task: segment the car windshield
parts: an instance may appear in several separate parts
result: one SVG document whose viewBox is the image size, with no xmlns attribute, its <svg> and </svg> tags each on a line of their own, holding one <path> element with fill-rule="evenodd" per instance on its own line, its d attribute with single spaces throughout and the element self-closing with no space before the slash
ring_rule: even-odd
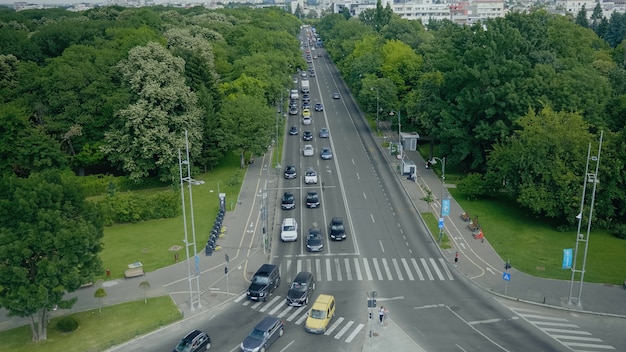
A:
<svg viewBox="0 0 626 352">
<path fill-rule="evenodd" d="M 294 196 L 290 194 L 286 194 L 285 196 L 284 194 L 283 201 L 292 201 L 294 197 L 292 197 Z"/>
<path fill-rule="evenodd" d="M 304 283 L 293 282 L 291 288 L 292 290 L 301 291 L 305 291 L 306 289 L 306 284 Z"/>
<path fill-rule="evenodd" d="M 332 226 L 332 230 L 343 230 L 344 228 L 343 224 L 333 224 Z"/>
<path fill-rule="evenodd" d="M 311 318 L 320 319 L 325 319 L 326 315 L 326 312 L 322 310 L 320 310 L 312 309 L 311 312 L 310 316 Z"/>
<path fill-rule="evenodd" d="M 284 231 L 294 231 L 295 229 L 296 228 L 292 225 L 285 225 L 283 228 Z"/>
<path fill-rule="evenodd" d="M 175 351 L 178 352 L 190 352 L 191 350 L 191 344 L 183 340 L 176 346 Z"/>
<path fill-rule="evenodd" d="M 269 278 L 267 277 L 260 276 L 256 276 L 253 278 L 253 282 L 254 284 L 267 285 L 269 284 Z"/>
<path fill-rule="evenodd" d="M 249 337 L 260 340 L 263 340 L 265 335 L 265 332 L 261 330 L 257 329 L 255 329 L 250 332 Z"/>
<path fill-rule="evenodd" d="M 315 171 L 307 171 L 306 175 L 309 176 L 315 176 L 316 172 L 315 174 Z"/>
</svg>

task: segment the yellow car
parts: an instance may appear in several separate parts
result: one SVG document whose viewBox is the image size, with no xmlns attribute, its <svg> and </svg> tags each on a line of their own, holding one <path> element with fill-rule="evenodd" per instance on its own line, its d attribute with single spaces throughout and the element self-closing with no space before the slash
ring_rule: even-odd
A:
<svg viewBox="0 0 626 352">
<path fill-rule="evenodd" d="M 310 117 L 311 115 L 310 109 L 303 109 L 302 114 L 303 117 Z"/>
<path fill-rule="evenodd" d="M 305 330 L 311 333 L 322 334 L 326 331 L 331 320 L 335 313 L 335 299 L 333 295 L 320 294 L 312 306 L 308 313 L 308 316 L 305 323 Z"/>
</svg>

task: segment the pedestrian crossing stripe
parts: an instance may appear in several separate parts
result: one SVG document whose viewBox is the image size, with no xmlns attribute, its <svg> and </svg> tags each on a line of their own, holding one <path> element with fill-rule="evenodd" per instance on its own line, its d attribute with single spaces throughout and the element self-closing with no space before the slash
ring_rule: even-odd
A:
<svg viewBox="0 0 626 352">
<path fill-rule="evenodd" d="M 520 308 L 513 308 L 509 307 L 512 311 L 531 324 L 565 346 L 574 351 L 579 352 L 597 350 L 616 350 L 613 346 L 605 344 L 601 339 L 593 337 L 591 333 L 586 331 L 580 330 L 580 326 L 573 324 L 566 318 L 562 318 L 545 315 L 535 310 Z"/>
<path fill-rule="evenodd" d="M 302 325 L 305 321 L 307 317 L 307 312 L 309 307 L 305 306 L 297 307 L 290 306 L 284 303 L 287 298 L 280 296 L 275 296 L 267 302 L 256 302 L 247 300 L 247 294 L 242 294 L 234 300 L 237 303 L 242 302 L 242 305 L 249 306 L 254 309 L 293 323 L 296 325 Z M 347 334 L 348 334 L 344 341 L 347 343 L 351 343 L 358 334 L 366 325 L 361 323 L 355 326 L 356 322 L 352 320 L 348 321 L 343 317 L 333 317 L 330 325 L 324 333 L 324 335 L 333 337 L 338 340 L 342 339 Z"/>
<path fill-rule="evenodd" d="M 288 259 L 283 262 L 282 272 L 289 272 L 295 266 L 297 272 L 307 271 L 314 273 L 317 281 L 375 281 L 391 281 L 395 280 L 402 281 L 434 281 L 455 280 L 448 267 L 448 263 L 442 258 L 418 258 L 393 258 L 389 259 L 385 258 L 307 258 L 305 259 Z"/>
</svg>

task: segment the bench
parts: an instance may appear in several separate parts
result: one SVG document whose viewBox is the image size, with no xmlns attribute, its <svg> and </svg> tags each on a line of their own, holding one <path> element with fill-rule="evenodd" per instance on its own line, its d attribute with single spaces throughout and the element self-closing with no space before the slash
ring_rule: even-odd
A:
<svg viewBox="0 0 626 352">
<path fill-rule="evenodd" d="M 144 276 L 145 274 L 143 267 L 134 267 L 136 268 L 132 268 L 125 270 L 124 274 L 126 279 L 135 277 Z"/>
<path fill-rule="evenodd" d="M 465 212 L 461 214 L 461 219 L 464 221 L 468 222 L 472 219 L 471 218 L 470 214 L 469 214 Z"/>
<path fill-rule="evenodd" d="M 479 228 L 477 224 L 473 221 L 471 221 L 468 225 L 469 229 L 472 231 L 474 231 L 478 229 Z"/>
</svg>

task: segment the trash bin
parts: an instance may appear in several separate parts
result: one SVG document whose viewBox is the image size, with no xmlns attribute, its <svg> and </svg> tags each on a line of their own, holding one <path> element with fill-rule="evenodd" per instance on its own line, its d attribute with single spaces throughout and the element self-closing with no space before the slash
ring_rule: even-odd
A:
<svg viewBox="0 0 626 352">
<path fill-rule="evenodd" d="M 110 278 L 111 273 L 110 269 L 106 269 L 106 277 L 109 278 Z"/>
</svg>

